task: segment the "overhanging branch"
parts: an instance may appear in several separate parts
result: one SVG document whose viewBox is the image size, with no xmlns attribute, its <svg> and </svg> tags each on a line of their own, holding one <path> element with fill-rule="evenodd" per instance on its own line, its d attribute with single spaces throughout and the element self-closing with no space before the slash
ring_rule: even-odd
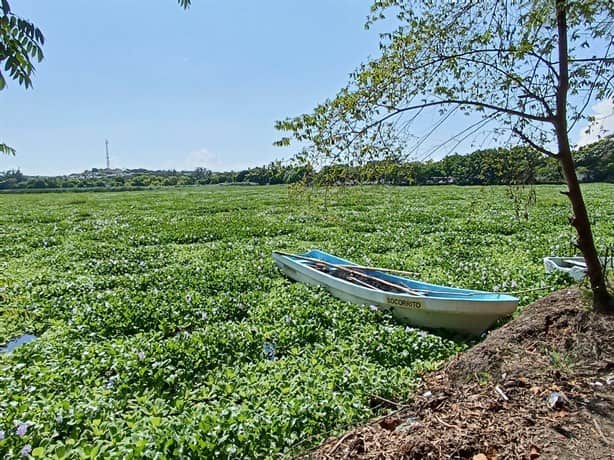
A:
<svg viewBox="0 0 614 460">
<path fill-rule="evenodd" d="M 532 148 L 549 157 L 554 158 L 558 158 L 558 154 L 552 152 L 537 144 L 533 141 L 520 130 L 516 128 L 512 128 L 512 132 L 519 137 Z"/>
<path fill-rule="evenodd" d="M 595 57 L 595 58 L 573 59 L 569 59 L 568 61 L 569 63 L 586 62 L 597 62 L 601 63 L 610 64 L 614 63 L 614 57 L 605 57 L 599 58 Z"/>
<path fill-rule="evenodd" d="M 397 109 L 396 109 L 391 113 L 364 127 L 361 131 L 365 132 L 373 127 L 405 112 L 431 107 L 447 105 L 470 106 L 488 109 L 496 112 L 518 117 L 518 118 L 547 123 L 553 123 L 555 119 L 551 116 L 541 116 L 523 112 L 516 110 L 498 106 L 491 104 L 473 101 L 465 100 L 446 99 L 446 100 L 428 102 Z"/>
<path fill-rule="evenodd" d="M 458 58 L 460 59 L 490 68 L 508 78 L 518 85 L 525 93 L 522 97 L 528 97 L 539 102 L 548 114 L 549 116 L 554 117 L 554 114 L 547 101 L 541 96 L 532 91 L 528 86 L 524 84 L 521 78 L 501 68 L 495 64 L 477 59 L 469 58 Z"/>
<path fill-rule="evenodd" d="M 419 67 L 411 68 L 406 69 L 410 71 L 429 66 L 439 62 L 457 59 L 472 55 L 487 54 L 493 54 L 506 53 L 506 54 L 519 52 L 517 49 L 507 48 L 485 48 L 481 49 L 476 49 L 454 54 L 441 54 L 436 57 L 425 62 L 418 62 Z M 526 55 L 533 57 L 544 64 L 558 80 L 559 75 L 554 64 L 535 52 L 526 52 Z"/>
</svg>

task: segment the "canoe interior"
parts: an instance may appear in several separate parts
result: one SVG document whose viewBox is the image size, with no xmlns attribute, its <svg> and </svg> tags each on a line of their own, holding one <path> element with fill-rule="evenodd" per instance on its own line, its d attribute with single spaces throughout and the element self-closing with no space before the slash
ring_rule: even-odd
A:
<svg viewBox="0 0 614 460">
<path fill-rule="evenodd" d="M 442 286 L 423 282 L 389 274 L 374 270 L 362 270 L 362 272 L 389 282 L 396 283 L 406 286 L 411 289 L 424 291 L 424 297 L 446 299 L 455 298 L 480 302 L 505 301 L 517 301 L 518 299 L 510 295 Z M 359 265 L 352 262 L 318 250 L 312 250 L 300 255 L 304 257 L 321 260 L 328 263 L 340 265 Z M 308 267 L 310 263 L 297 258 L 292 260 Z"/>
</svg>

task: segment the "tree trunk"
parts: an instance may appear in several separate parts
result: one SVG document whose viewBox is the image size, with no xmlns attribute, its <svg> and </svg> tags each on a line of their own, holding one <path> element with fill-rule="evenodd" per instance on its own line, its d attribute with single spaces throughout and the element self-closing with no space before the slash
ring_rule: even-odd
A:
<svg viewBox="0 0 614 460">
<path fill-rule="evenodd" d="M 558 36 L 559 72 L 559 84 L 557 90 L 557 106 L 555 127 L 559 152 L 558 157 L 568 188 L 567 194 L 570 200 L 574 214 L 571 218 L 571 225 L 575 227 L 578 235 L 577 245 L 583 254 L 586 263 L 593 296 L 593 306 L 595 310 L 601 312 L 614 313 L 614 297 L 608 292 L 602 267 L 595 246 L 590 222 L 578 180 L 569 142 L 567 126 L 567 95 L 569 87 L 567 26 L 566 17 L 567 9 L 566 0 L 556 0 L 556 9 Z"/>
<path fill-rule="evenodd" d="M 596 311 L 614 313 L 614 299 L 608 291 L 603 274 L 604 267 L 602 267 L 595 246 L 590 222 L 578 180 L 566 133 L 565 131 L 561 137 L 565 139 L 559 139 L 559 162 L 562 168 L 568 187 L 567 194 L 570 200 L 574 214 L 571 219 L 571 225 L 575 227 L 578 235 L 577 244 L 583 255 L 587 266 L 590 283 L 593 294 L 593 306 Z"/>
</svg>

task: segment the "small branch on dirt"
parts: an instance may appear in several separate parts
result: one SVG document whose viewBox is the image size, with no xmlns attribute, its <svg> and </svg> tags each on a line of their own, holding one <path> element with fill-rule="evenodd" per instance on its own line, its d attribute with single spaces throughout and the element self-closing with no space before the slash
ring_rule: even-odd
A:
<svg viewBox="0 0 614 460">
<path fill-rule="evenodd" d="M 602 430 L 597 421 L 593 416 L 592 418 L 593 422 L 596 429 L 598 433 L 599 434 L 606 445 L 609 445 L 609 441 L 608 440 L 605 436 Z"/>
<path fill-rule="evenodd" d="M 495 386 L 495 390 L 505 401 L 509 401 L 509 398 L 505 393 L 498 385 Z"/>
<path fill-rule="evenodd" d="M 574 438 L 573 437 L 572 433 L 568 430 L 559 425 L 556 425 L 551 427 L 551 429 L 568 439 Z"/>
<path fill-rule="evenodd" d="M 349 437 L 354 435 L 356 434 L 352 431 L 350 431 L 340 438 L 336 444 L 334 446 L 328 453 L 327 455 L 329 455 L 333 454 L 342 443 Z"/>
<path fill-rule="evenodd" d="M 379 401 L 391 406 L 397 408 L 405 407 L 405 405 L 392 401 L 377 395 L 371 395 L 372 398 Z"/>
<path fill-rule="evenodd" d="M 460 430 L 460 428 L 458 426 L 449 424 L 440 419 L 437 415 L 433 414 L 433 417 L 442 425 L 446 427 L 451 428 L 458 430 Z"/>
</svg>

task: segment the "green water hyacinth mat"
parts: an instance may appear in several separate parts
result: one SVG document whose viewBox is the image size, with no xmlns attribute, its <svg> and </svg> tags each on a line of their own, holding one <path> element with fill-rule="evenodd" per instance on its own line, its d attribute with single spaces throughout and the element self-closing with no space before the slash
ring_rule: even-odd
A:
<svg viewBox="0 0 614 460">
<path fill-rule="evenodd" d="M 572 282 L 561 275 L 545 276 L 541 257 L 570 253 L 573 231 L 568 225 L 569 208 L 560 186 L 540 186 L 529 220 L 517 219 L 505 187 L 366 187 L 297 191 L 282 187 L 207 187 L 136 192 L 0 195 L 0 347 L 26 333 L 37 338 L 0 355 L 0 458 L 72 458 L 276 458 L 306 449 L 332 433 L 385 411 L 380 398 L 398 400 L 409 398 L 419 375 L 469 345 L 468 339 L 414 329 L 370 309 L 340 301 L 321 290 L 290 282 L 274 267 L 271 251 L 299 252 L 316 247 L 366 265 L 420 272 L 420 279 L 442 285 L 501 291 L 545 288 L 519 295 L 522 305 Z M 614 185 L 584 185 L 598 247 L 614 244 Z"/>
</svg>

